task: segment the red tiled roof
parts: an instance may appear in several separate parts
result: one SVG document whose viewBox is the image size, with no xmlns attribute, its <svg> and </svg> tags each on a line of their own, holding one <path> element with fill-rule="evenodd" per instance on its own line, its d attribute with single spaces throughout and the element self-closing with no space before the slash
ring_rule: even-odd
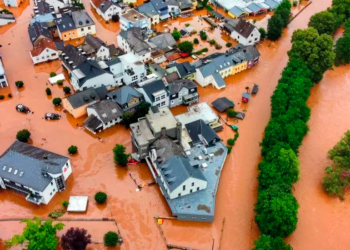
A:
<svg viewBox="0 0 350 250">
<path fill-rule="evenodd" d="M 43 38 L 37 42 L 37 46 L 31 50 L 31 54 L 33 58 L 34 57 L 40 55 L 42 52 L 43 51 L 48 48 L 55 50 L 57 50 L 55 45 L 53 41 L 51 39 Z"/>
</svg>

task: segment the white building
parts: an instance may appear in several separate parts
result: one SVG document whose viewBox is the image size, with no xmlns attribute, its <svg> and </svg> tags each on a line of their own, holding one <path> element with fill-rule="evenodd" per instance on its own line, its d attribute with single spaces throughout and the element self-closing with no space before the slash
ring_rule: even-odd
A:
<svg viewBox="0 0 350 250">
<path fill-rule="evenodd" d="M 25 196 L 27 200 L 38 205 L 43 204 L 48 204 L 55 194 L 66 189 L 66 181 L 72 172 L 72 168 L 70 163 L 69 158 L 32 146 L 26 143 L 15 141 L 0 157 L 0 187 L 3 189 L 11 189 Z"/>
<path fill-rule="evenodd" d="M 161 80 L 156 80 L 156 81 L 149 83 L 148 83 L 137 89 L 140 93 L 142 93 L 145 98 L 145 101 L 149 103 L 153 106 L 162 107 L 169 107 L 169 94 L 163 81 Z"/>
<path fill-rule="evenodd" d="M 120 5 L 110 0 L 90 0 L 90 3 L 92 7 L 96 10 L 97 14 L 101 16 L 105 21 L 111 20 L 114 15 L 118 15 L 119 17 L 121 16 L 123 11 L 123 7 Z"/>
<path fill-rule="evenodd" d="M 141 13 L 134 9 L 130 9 L 125 13 L 121 15 L 120 20 L 120 28 L 124 31 L 125 31 L 131 28 L 136 27 L 146 30 L 151 29 L 151 22 L 149 18 Z"/>
<path fill-rule="evenodd" d="M 137 11 L 138 11 L 144 15 L 145 15 L 149 18 L 152 25 L 158 24 L 160 21 L 160 16 L 158 12 L 155 8 L 151 2 L 146 2 L 141 5 L 137 7 Z"/>
<path fill-rule="evenodd" d="M 34 64 L 55 60 L 59 58 L 59 54 L 55 44 L 52 40 L 47 38 L 42 38 L 44 39 L 39 40 L 35 47 L 29 52 L 29 53 Z"/>
<path fill-rule="evenodd" d="M 0 14 L 0 27 L 8 24 L 13 23 L 15 22 L 15 18 L 14 15 L 10 14 Z"/>
<path fill-rule="evenodd" d="M 4 0 L 4 5 L 10 7 L 19 7 L 20 5 L 23 1 L 21 0 Z"/>
<path fill-rule="evenodd" d="M 2 59 L 0 54 L 0 88 L 8 87 L 9 86 L 8 83 L 5 72 L 2 62 Z"/>
<path fill-rule="evenodd" d="M 121 73 L 123 74 L 123 82 L 127 85 L 134 85 L 142 82 L 146 79 L 147 71 L 144 63 L 135 55 L 131 53 L 127 53 L 127 54 L 120 56 L 119 57 L 122 67 L 122 72 L 114 73 L 111 68 L 112 73 L 116 75 L 117 75 Z"/>
<path fill-rule="evenodd" d="M 241 44 L 246 46 L 249 45 L 253 45 L 259 42 L 260 41 L 260 37 L 261 35 L 257 27 L 252 24 L 249 22 L 243 19 L 233 19 L 224 24 L 223 30 L 227 33 L 234 39 Z"/>
</svg>

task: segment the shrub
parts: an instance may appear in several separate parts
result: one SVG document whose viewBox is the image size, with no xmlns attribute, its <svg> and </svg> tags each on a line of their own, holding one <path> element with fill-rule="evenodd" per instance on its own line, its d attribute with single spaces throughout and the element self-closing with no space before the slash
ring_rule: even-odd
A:
<svg viewBox="0 0 350 250">
<path fill-rule="evenodd" d="M 60 106 L 62 101 L 62 99 L 60 98 L 54 98 L 53 101 L 52 101 L 55 106 Z"/>
<path fill-rule="evenodd" d="M 98 192 L 94 195 L 96 196 L 94 197 L 96 202 L 100 204 L 102 204 L 106 202 L 107 198 L 107 194 L 103 192 Z"/>
<path fill-rule="evenodd" d="M 2 100 L 6 97 L 4 95 L 0 95 L 0 100 Z"/>
<path fill-rule="evenodd" d="M 253 24 L 254 24 L 258 21 L 256 19 L 253 19 Z"/>
<path fill-rule="evenodd" d="M 189 27 L 190 25 L 191 24 L 187 23 L 186 22 L 185 27 Z"/>
<path fill-rule="evenodd" d="M 199 44 L 199 40 L 196 38 L 194 38 L 193 43 L 195 44 Z"/>
<path fill-rule="evenodd" d="M 17 88 L 22 88 L 24 86 L 24 82 L 22 81 L 16 81 L 15 84 Z"/>
<path fill-rule="evenodd" d="M 71 145 L 68 149 L 69 154 L 72 155 L 76 154 L 78 151 L 78 150 L 77 146 Z"/>
<path fill-rule="evenodd" d="M 230 154 L 232 150 L 232 146 L 227 146 L 228 152 L 228 154 Z"/>
<path fill-rule="evenodd" d="M 127 165 L 127 160 L 128 162 L 129 155 L 125 153 L 125 148 L 124 146 L 120 144 L 116 144 L 114 148 L 113 149 L 114 156 L 114 160 L 118 165 L 125 166 Z"/>
<path fill-rule="evenodd" d="M 196 30 L 192 30 L 191 33 L 192 34 L 190 35 L 197 34 L 197 31 Z"/>
<path fill-rule="evenodd" d="M 260 35 L 261 40 L 264 40 L 265 39 L 267 34 L 266 35 L 266 30 L 265 29 L 261 27 L 260 29 L 259 27 L 259 31 L 261 36 Z"/>
<path fill-rule="evenodd" d="M 320 35 L 324 34 L 333 35 L 334 32 L 336 28 L 336 20 L 334 14 L 329 11 L 323 11 L 315 14 L 310 18 L 308 26 L 316 29 Z"/>
<path fill-rule="evenodd" d="M 294 7 L 298 6 L 298 1 L 293 1 L 293 5 Z"/>
<path fill-rule="evenodd" d="M 55 72 L 51 72 L 50 75 L 50 77 L 55 77 L 56 75 L 56 73 Z"/>
<path fill-rule="evenodd" d="M 200 35 L 201 39 L 205 41 L 206 39 L 207 41 L 207 35 L 205 31 L 200 31 Z"/>
<path fill-rule="evenodd" d="M 196 9 L 196 10 L 200 10 L 204 9 L 204 6 L 202 4 L 197 4 Z"/>
<path fill-rule="evenodd" d="M 227 144 L 230 146 L 233 146 L 235 144 L 235 140 L 230 138 L 230 139 L 227 140 Z"/>
<path fill-rule="evenodd" d="M 46 88 L 46 91 L 45 89 L 47 96 L 48 94 L 48 96 L 52 94 L 51 89 L 50 88 Z"/>
<path fill-rule="evenodd" d="M 75 228 L 70 228 L 61 238 L 61 247 L 65 250 L 85 250 L 87 247 L 87 245 L 92 243 L 91 239 L 91 235 L 89 235 L 85 229 Z"/>
<path fill-rule="evenodd" d="M 67 86 L 65 86 L 64 85 L 63 90 L 65 94 L 70 94 L 71 92 L 71 88 Z"/>
<path fill-rule="evenodd" d="M 262 234 L 255 242 L 255 247 L 251 250 L 293 250 L 291 246 L 284 242 L 282 238 L 280 237 L 276 237 L 276 238 L 266 235 Z"/>
<path fill-rule="evenodd" d="M 180 40 L 181 36 L 181 34 L 178 30 L 174 30 L 172 33 L 173 38 L 177 41 Z"/>
<path fill-rule="evenodd" d="M 23 130 L 18 131 L 16 137 L 18 141 L 23 142 L 28 142 L 29 139 L 31 134 L 27 129 L 23 129 Z"/>
<path fill-rule="evenodd" d="M 208 42 L 212 45 L 216 44 L 216 40 L 212 39 Z"/>
<path fill-rule="evenodd" d="M 63 84 L 63 80 L 58 80 L 57 83 L 57 85 L 62 86 Z"/>
<path fill-rule="evenodd" d="M 67 201 L 63 201 L 62 204 L 63 207 L 67 208 L 69 206 L 69 202 Z"/>
<path fill-rule="evenodd" d="M 12 98 L 12 94 L 10 92 L 8 95 L 9 98 Z"/>
<path fill-rule="evenodd" d="M 134 4 L 130 2 L 129 5 L 130 8 L 134 8 Z"/>
<path fill-rule="evenodd" d="M 64 215 L 66 211 L 61 209 L 56 209 L 58 210 L 54 210 L 54 211 L 49 213 L 48 216 L 54 219 L 56 219 Z"/>
<path fill-rule="evenodd" d="M 110 231 L 108 232 L 104 235 L 104 244 L 109 247 L 114 247 L 118 244 L 119 238 L 118 234 L 115 232 Z"/>
<path fill-rule="evenodd" d="M 232 45 L 232 43 L 228 42 L 226 43 L 226 47 L 231 47 Z"/>
<path fill-rule="evenodd" d="M 232 118 L 236 116 L 237 114 L 237 112 L 231 108 L 232 109 L 228 109 L 227 112 L 228 117 L 231 117 Z"/>
<path fill-rule="evenodd" d="M 215 45 L 215 48 L 219 50 L 220 49 L 223 47 L 219 44 L 217 42 Z"/>
<path fill-rule="evenodd" d="M 0 14 L 14 14 L 12 12 L 6 9 L 2 9 L 4 10 L 0 10 Z"/>
<path fill-rule="evenodd" d="M 189 41 L 184 41 L 178 44 L 178 48 L 181 52 L 186 53 L 191 53 L 193 50 L 193 43 Z"/>
</svg>

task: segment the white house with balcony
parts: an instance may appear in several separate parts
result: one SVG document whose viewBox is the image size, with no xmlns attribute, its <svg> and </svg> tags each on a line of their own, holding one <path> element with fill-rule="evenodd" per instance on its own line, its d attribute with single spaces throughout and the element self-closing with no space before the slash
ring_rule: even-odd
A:
<svg viewBox="0 0 350 250">
<path fill-rule="evenodd" d="M 124 31 L 125 31 L 131 28 L 136 27 L 146 30 L 151 29 L 151 23 L 150 19 L 146 16 L 134 9 L 130 9 L 125 13 L 120 16 L 120 28 Z"/>
<path fill-rule="evenodd" d="M 169 107 L 169 94 L 163 81 L 161 80 L 157 80 L 150 83 L 148 83 L 137 89 L 138 91 L 144 95 L 145 99 L 145 101 L 149 103 L 153 106 L 160 107 Z"/>
</svg>

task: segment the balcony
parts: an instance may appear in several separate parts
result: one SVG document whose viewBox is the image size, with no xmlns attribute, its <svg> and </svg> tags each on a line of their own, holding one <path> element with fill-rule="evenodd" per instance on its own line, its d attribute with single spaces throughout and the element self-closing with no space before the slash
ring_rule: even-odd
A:
<svg viewBox="0 0 350 250">
<path fill-rule="evenodd" d="M 198 93 L 194 93 L 192 94 L 188 94 L 190 95 L 183 96 L 183 104 L 188 105 L 190 105 L 199 101 L 199 97 Z"/>
<path fill-rule="evenodd" d="M 38 205 L 40 205 L 42 202 L 42 197 L 38 195 L 32 194 L 28 194 L 26 198 L 26 200 Z"/>
</svg>

